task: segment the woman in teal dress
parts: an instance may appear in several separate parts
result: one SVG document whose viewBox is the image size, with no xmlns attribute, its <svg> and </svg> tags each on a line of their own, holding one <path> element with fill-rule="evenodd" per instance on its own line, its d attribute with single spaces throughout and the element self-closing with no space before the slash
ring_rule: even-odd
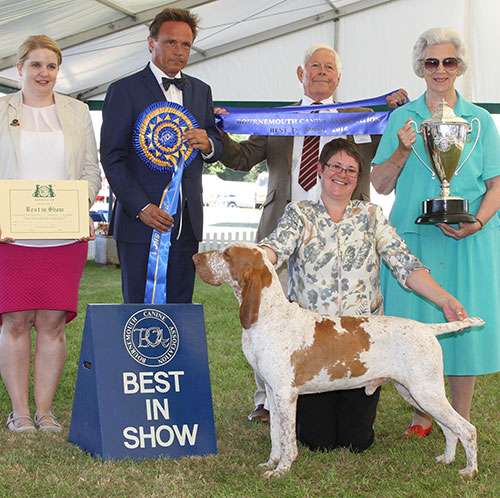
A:
<svg viewBox="0 0 500 498">
<path fill-rule="evenodd" d="M 481 316 L 487 324 L 480 328 L 471 328 L 457 334 L 447 334 L 438 338 L 443 349 L 444 371 L 448 378 L 453 407 L 465 418 L 469 420 L 476 375 L 500 372 L 500 220 L 497 213 L 500 208 L 500 140 L 495 124 L 487 111 L 464 100 L 454 88 L 456 77 L 463 74 L 467 68 L 465 49 L 459 34 L 450 28 L 432 28 L 421 34 L 414 47 L 413 64 L 415 73 L 426 81 L 426 91 L 420 98 L 403 106 L 392 113 L 373 162 L 372 182 L 378 193 L 387 194 L 395 190 L 395 201 L 389 218 L 412 251 L 431 271 L 434 278 L 449 292 L 457 297 L 471 316 Z M 423 200 L 440 196 L 440 182 L 420 162 L 411 149 L 412 143 L 420 156 L 428 161 L 422 138 L 417 136 L 409 121 L 414 120 L 418 126 L 436 110 L 443 98 L 456 114 L 471 123 L 473 118 L 479 118 L 481 129 L 477 145 L 465 165 L 451 181 L 451 194 L 469 200 L 469 212 L 477 218 L 474 223 L 423 225 L 414 222 L 421 213 Z M 402 316 L 426 322 L 441 322 L 444 318 L 441 310 L 425 299 L 403 288 L 385 267 L 382 274 L 382 285 L 387 315 Z M 415 411 L 412 423 L 404 434 L 406 438 L 415 433 L 419 438 L 429 434 L 432 428 L 432 420 L 425 414 Z M 479 127 L 475 120 L 472 133 L 468 134 L 461 161 L 467 157 L 476 139 Z"/>
</svg>

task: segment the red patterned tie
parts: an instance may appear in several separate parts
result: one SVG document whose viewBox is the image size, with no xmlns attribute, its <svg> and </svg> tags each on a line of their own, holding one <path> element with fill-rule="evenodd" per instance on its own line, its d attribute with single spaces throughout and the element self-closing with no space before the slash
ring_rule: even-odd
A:
<svg viewBox="0 0 500 498">
<path fill-rule="evenodd" d="M 317 171 L 317 167 L 316 167 L 319 155 L 319 148 L 320 136 L 305 136 L 304 140 L 300 167 L 298 181 L 299 185 L 306 191 L 309 191 L 316 183 Z M 313 105 L 318 105 L 322 102 L 313 102 Z M 313 114 L 320 111 L 312 111 Z"/>
</svg>

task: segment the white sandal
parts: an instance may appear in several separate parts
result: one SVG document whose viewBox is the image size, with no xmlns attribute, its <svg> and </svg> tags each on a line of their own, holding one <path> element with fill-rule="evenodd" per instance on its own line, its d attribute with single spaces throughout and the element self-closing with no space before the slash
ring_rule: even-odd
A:
<svg viewBox="0 0 500 498">
<path fill-rule="evenodd" d="M 14 417 L 12 412 L 8 417 L 6 424 L 6 427 L 12 432 L 35 432 L 36 430 L 33 419 L 29 416 L 22 415 Z"/>
<path fill-rule="evenodd" d="M 34 420 L 35 424 L 41 432 L 62 432 L 62 426 L 58 422 L 53 414 L 51 412 L 47 414 L 39 415 L 35 412 Z"/>
</svg>

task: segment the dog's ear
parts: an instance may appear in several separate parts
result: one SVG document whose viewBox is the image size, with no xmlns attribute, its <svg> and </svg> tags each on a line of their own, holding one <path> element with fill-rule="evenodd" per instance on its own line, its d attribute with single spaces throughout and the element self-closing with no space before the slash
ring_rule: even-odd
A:
<svg viewBox="0 0 500 498">
<path fill-rule="evenodd" d="M 262 269 L 262 256 L 253 249 L 238 246 L 225 249 L 223 253 L 223 257 L 228 263 L 232 277 L 237 281 L 241 290 L 241 302 L 239 314 L 241 323 L 244 329 L 248 329 L 258 318 L 258 313 L 260 305 L 262 286 Z"/>
<path fill-rule="evenodd" d="M 240 321 L 243 328 L 249 329 L 252 324 L 257 321 L 260 306 L 262 289 L 261 279 L 258 273 L 254 274 L 248 268 L 245 272 L 244 284 L 242 287 L 242 300 L 239 312 Z"/>
<path fill-rule="evenodd" d="M 234 248 L 230 246 L 229 246 L 222 251 L 222 257 L 227 263 L 232 277 L 236 280 L 238 280 L 238 275 L 234 273 L 236 269 L 233 268 L 233 255 L 232 253 Z"/>
</svg>

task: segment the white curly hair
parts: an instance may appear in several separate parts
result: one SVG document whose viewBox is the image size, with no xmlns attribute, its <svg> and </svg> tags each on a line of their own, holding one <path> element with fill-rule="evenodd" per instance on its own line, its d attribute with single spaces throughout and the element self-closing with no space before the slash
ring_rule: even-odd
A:
<svg viewBox="0 0 500 498">
<path fill-rule="evenodd" d="M 460 35 L 456 29 L 447 27 L 435 27 L 427 30 L 418 37 L 413 49 L 413 68 L 416 75 L 423 78 L 423 66 L 422 62 L 425 57 L 425 51 L 430 46 L 450 43 L 455 47 L 456 55 L 458 62 L 457 74 L 460 75 L 465 73 L 467 69 L 467 49 Z"/>
<path fill-rule="evenodd" d="M 305 51 L 302 64 L 301 66 L 304 70 L 307 62 L 311 57 L 315 51 L 322 49 L 329 50 L 333 55 L 335 60 L 337 72 L 338 76 L 341 74 L 342 68 L 339 55 L 333 48 L 328 45 L 324 44 L 316 44 L 311 46 Z"/>
</svg>

